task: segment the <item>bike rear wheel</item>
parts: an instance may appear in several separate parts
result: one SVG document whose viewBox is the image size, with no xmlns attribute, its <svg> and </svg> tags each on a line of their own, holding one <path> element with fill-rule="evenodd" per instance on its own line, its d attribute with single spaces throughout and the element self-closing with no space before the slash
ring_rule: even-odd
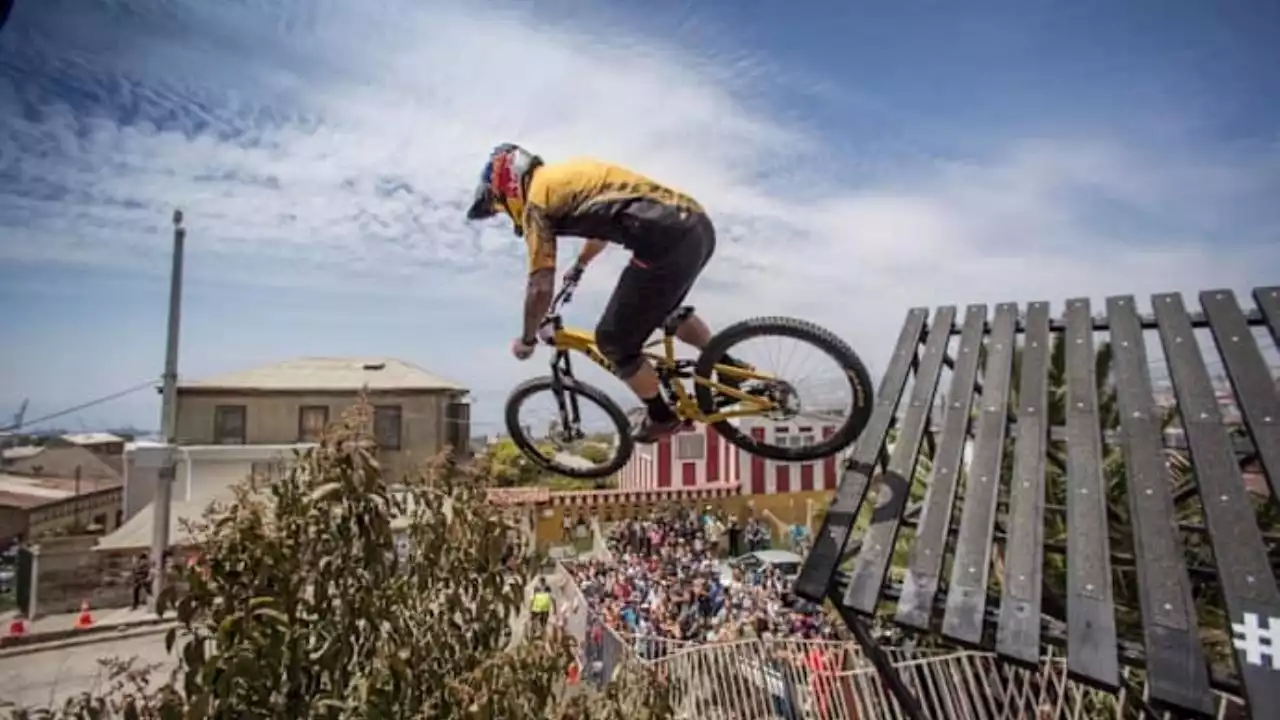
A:
<svg viewBox="0 0 1280 720">
<path fill-rule="evenodd" d="M 630 431 L 630 423 L 622 410 L 607 394 L 595 387 L 575 379 L 544 376 L 531 379 L 516 387 L 508 398 L 505 408 L 505 422 L 508 432 L 517 448 L 532 462 L 545 470 L 575 479 L 600 479 L 615 474 L 628 462 L 634 450 L 634 443 Z M 612 427 L 612 445 L 605 449 L 610 455 L 601 462 L 585 464 L 582 456 L 557 452 L 548 453 L 547 445 L 554 438 L 539 440 L 531 436 L 520 416 L 520 409 L 533 398 L 541 394 L 550 394 L 561 411 L 563 420 L 557 432 L 585 434 L 585 430 L 578 425 L 581 421 L 580 409 L 583 404 L 593 405 L 603 411 Z"/>
<path fill-rule="evenodd" d="M 873 391 L 870 377 L 865 365 L 849 345 L 828 330 L 810 322 L 787 317 L 763 317 L 742 321 L 726 328 L 714 336 L 699 358 L 695 372 L 699 377 L 714 381 L 715 366 L 723 361 L 726 354 L 733 354 L 733 348 L 748 340 L 767 337 L 778 337 L 798 340 L 812 347 L 835 362 L 841 370 L 851 392 L 851 398 L 846 407 L 829 419 L 836 421 L 837 427 L 829 435 L 809 445 L 780 445 L 756 438 L 728 419 L 711 424 L 719 434 L 736 447 L 763 458 L 781 461 L 809 461 L 828 457 L 846 448 L 856 440 L 869 421 L 873 405 Z M 713 386 L 697 383 L 695 393 L 700 409 L 704 414 L 712 415 L 717 412 L 718 398 Z M 784 383 L 788 378 L 777 378 Z"/>
</svg>

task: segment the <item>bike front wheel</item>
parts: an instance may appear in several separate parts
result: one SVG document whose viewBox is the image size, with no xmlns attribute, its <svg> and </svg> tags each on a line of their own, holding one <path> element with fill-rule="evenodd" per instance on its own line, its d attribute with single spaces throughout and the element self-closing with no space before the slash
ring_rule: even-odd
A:
<svg viewBox="0 0 1280 720">
<path fill-rule="evenodd" d="M 746 320 L 730 326 L 714 336 L 697 361 L 696 374 L 713 384 L 697 383 L 695 391 L 700 410 L 707 415 L 713 415 L 725 407 L 726 399 L 716 392 L 716 382 L 724 382 L 718 368 L 728 355 L 755 366 L 754 358 L 738 347 L 752 340 L 769 339 L 791 339 L 816 350 L 818 356 L 834 361 L 834 371 L 815 407 L 802 408 L 795 398 L 800 381 L 784 373 L 774 374 L 768 367 L 758 369 L 771 375 L 771 381 L 745 381 L 742 391 L 776 400 L 783 395 L 792 401 L 778 401 L 779 411 L 749 417 L 742 425 L 729 418 L 711 424 L 728 442 L 754 455 L 777 461 L 810 461 L 828 457 L 846 448 L 856 440 L 869 421 L 873 405 L 873 393 L 870 376 L 861 360 L 848 344 L 826 329 L 807 321 L 783 317 L 764 317 Z M 795 428 L 786 433 L 765 433 L 763 438 L 755 437 L 747 427 L 760 418 L 776 426 L 813 424 L 814 419 L 831 430 L 828 434 L 804 444 L 792 444 L 786 441 L 801 439 Z M 834 390 L 849 390 L 848 400 L 831 401 Z M 777 436 L 773 442 L 768 439 L 771 434 Z"/>
<path fill-rule="evenodd" d="M 530 379 L 518 386 L 509 396 L 505 409 L 505 424 L 514 444 L 532 463 L 546 471 L 574 479 L 602 479 L 617 473 L 630 459 L 635 448 L 626 414 L 607 394 L 595 387 L 575 379 L 544 376 Z M 521 410 L 529 407 L 541 396 L 551 401 L 551 412 L 533 418 L 521 415 Z M 601 410 L 603 419 L 589 426 L 584 420 L 582 411 L 586 406 Z M 549 426 L 543 434 L 537 431 L 535 423 L 546 422 Z"/>
</svg>

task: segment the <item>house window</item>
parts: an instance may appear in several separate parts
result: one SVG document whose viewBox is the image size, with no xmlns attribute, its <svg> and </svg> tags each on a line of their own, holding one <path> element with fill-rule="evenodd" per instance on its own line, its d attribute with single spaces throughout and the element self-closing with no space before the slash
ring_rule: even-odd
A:
<svg viewBox="0 0 1280 720">
<path fill-rule="evenodd" d="M 214 420 L 214 444 L 246 444 L 246 406 L 219 405 L 215 407 Z"/>
<path fill-rule="evenodd" d="M 806 434 L 802 435 L 791 435 L 787 440 L 787 444 L 793 447 L 811 446 L 811 445 L 815 444 L 815 436 L 810 434 Z"/>
<path fill-rule="evenodd" d="M 299 408 L 298 421 L 298 438 L 300 442 L 319 442 L 328 423 L 329 411 L 328 406 L 303 406 Z"/>
<path fill-rule="evenodd" d="M 685 434 L 676 436 L 676 458 L 679 460 L 700 460 L 704 458 L 705 454 L 705 437 L 701 434 Z"/>
<path fill-rule="evenodd" d="M 402 415 L 400 406 L 381 405 L 374 408 L 374 431 L 375 439 L 381 449 L 386 450 L 397 450 L 401 449 Z"/>
</svg>

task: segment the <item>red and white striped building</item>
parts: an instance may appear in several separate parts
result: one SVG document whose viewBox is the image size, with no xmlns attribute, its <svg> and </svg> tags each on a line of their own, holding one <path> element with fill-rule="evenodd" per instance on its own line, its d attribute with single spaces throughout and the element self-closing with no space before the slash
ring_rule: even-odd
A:
<svg viewBox="0 0 1280 720">
<path fill-rule="evenodd" d="M 619 489 L 630 491 L 734 485 L 747 494 L 771 494 L 804 491 L 834 490 L 838 484 L 837 457 L 802 463 L 775 462 L 754 456 L 732 446 L 711 427 L 699 425 L 696 429 L 667 438 L 651 445 L 638 445 L 631 459 L 619 474 Z M 828 437 L 838 428 L 832 421 L 800 418 L 782 422 L 751 419 L 742 421 L 741 426 L 757 438 L 776 444 L 802 445 L 815 443 L 819 437 Z"/>
</svg>

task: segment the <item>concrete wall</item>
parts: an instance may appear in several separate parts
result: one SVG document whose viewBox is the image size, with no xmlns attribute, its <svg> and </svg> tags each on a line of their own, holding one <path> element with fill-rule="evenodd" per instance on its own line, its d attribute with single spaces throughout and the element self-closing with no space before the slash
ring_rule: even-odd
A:
<svg viewBox="0 0 1280 720">
<path fill-rule="evenodd" d="M 176 469 L 172 499 L 174 504 L 220 498 L 214 496 L 254 474 L 275 473 L 292 461 L 295 452 L 305 450 L 310 445 L 227 445 L 223 446 L 188 446 L 178 448 L 175 455 Z M 154 497 L 159 469 L 154 458 L 155 448 L 146 446 L 135 446 L 126 449 L 123 510 L 126 522 L 148 506 Z"/>
<path fill-rule="evenodd" d="M 240 393 L 184 389 L 179 392 L 177 430 L 179 445 L 207 445 L 215 443 L 214 428 L 215 407 L 222 405 L 245 406 L 246 445 L 279 444 L 299 443 L 299 410 L 305 406 L 324 406 L 329 408 L 330 423 L 339 421 L 343 413 L 357 401 L 356 395 L 345 393 Z M 453 393 L 419 391 L 399 393 L 377 392 L 369 394 L 369 401 L 375 405 L 395 405 L 401 408 L 401 450 L 383 451 L 380 458 L 395 478 L 434 456 L 444 448 L 448 440 L 446 412 Z"/>
<path fill-rule="evenodd" d="M 130 605 L 132 588 L 130 581 L 133 553 L 103 553 L 92 550 L 99 538 L 95 535 L 58 538 L 42 542 L 35 547 L 34 575 L 36 579 L 32 616 L 40 616 L 78 611 L 81 601 L 88 601 L 93 608 L 124 607 Z"/>
<path fill-rule="evenodd" d="M 85 493 L 57 500 L 33 508 L 0 507 L 0 540 L 21 537 L 26 541 L 39 541 L 47 537 L 71 533 L 81 533 L 96 524 L 94 531 L 100 534 L 110 532 L 117 528 L 122 520 L 120 512 L 122 504 L 123 488 L 117 487 Z"/>
<path fill-rule="evenodd" d="M 28 518 L 27 511 L 20 508 L 5 506 L 0 506 L 0 541 L 5 541 L 11 538 L 26 536 L 28 525 Z"/>
<path fill-rule="evenodd" d="M 123 495 L 123 488 L 117 487 L 71 497 L 28 510 L 29 537 L 36 542 L 47 536 L 69 531 L 82 531 L 91 525 L 96 525 L 95 531 L 100 534 L 114 531 L 122 520 L 121 512 Z"/>
</svg>

